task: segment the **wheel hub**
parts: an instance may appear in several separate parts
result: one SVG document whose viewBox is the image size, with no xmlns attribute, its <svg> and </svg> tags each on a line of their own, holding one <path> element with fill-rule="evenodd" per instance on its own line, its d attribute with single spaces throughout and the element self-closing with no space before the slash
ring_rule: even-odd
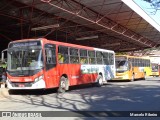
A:
<svg viewBox="0 0 160 120">
<path fill-rule="evenodd" d="M 65 81 L 61 81 L 61 87 L 64 88 L 65 88 Z"/>
</svg>

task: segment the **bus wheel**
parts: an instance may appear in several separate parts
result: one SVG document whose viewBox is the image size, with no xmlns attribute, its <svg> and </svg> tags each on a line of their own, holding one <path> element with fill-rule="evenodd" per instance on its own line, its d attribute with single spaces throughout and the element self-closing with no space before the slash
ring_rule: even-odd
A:
<svg viewBox="0 0 160 120">
<path fill-rule="evenodd" d="M 103 78 L 100 74 L 97 79 L 96 87 L 97 85 L 97 87 L 101 87 L 103 84 Z"/>
<path fill-rule="evenodd" d="M 132 77 L 130 81 L 133 82 L 135 78 L 135 76 L 136 75 L 132 74 Z"/>
<path fill-rule="evenodd" d="M 59 93 L 63 93 L 67 90 L 69 89 L 68 79 L 63 76 L 60 78 L 60 82 L 58 90 Z"/>
</svg>

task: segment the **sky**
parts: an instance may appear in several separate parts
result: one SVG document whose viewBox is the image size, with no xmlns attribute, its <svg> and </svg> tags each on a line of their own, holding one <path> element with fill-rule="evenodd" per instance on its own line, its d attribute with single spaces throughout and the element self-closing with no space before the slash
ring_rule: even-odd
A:
<svg viewBox="0 0 160 120">
<path fill-rule="evenodd" d="M 122 1 L 127 5 L 138 14 L 149 23 L 160 32 L 160 4 L 156 4 L 154 5 L 159 5 L 158 8 L 159 6 L 159 9 L 156 9 L 153 4 L 152 4 L 148 2 L 145 1 L 152 1 L 154 3 L 157 1 L 159 1 L 160 2 L 160 1 L 160 0 L 121 0 Z"/>
<path fill-rule="evenodd" d="M 160 1 L 160 0 L 150 0 L 153 2 L 151 3 L 147 2 L 143 0 L 133 0 L 136 4 L 144 10 L 144 12 L 146 12 L 159 26 L 160 24 L 160 3 L 159 6 L 158 5 L 159 9 L 152 4 L 159 5 L 154 2 L 159 1 Z"/>
</svg>

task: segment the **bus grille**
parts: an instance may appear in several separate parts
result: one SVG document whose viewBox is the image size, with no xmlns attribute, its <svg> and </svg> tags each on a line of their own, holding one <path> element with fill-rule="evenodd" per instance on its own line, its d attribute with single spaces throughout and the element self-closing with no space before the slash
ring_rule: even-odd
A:
<svg viewBox="0 0 160 120">
<path fill-rule="evenodd" d="M 32 85 L 31 81 L 30 83 L 26 82 L 28 83 L 12 83 L 12 87 L 31 87 Z"/>
</svg>

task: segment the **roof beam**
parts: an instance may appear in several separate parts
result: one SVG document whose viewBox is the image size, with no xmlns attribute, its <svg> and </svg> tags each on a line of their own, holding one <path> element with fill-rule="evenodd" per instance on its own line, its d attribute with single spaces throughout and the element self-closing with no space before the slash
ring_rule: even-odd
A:
<svg viewBox="0 0 160 120">
<path fill-rule="evenodd" d="M 98 13 L 90 8 L 89 8 L 86 6 L 74 0 L 66 0 L 64 1 L 68 3 L 66 4 L 71 4 L 69 8 L 66 8 L 68 7 L 64 5 L 63 0 L 62 2 L 58 4 L 54 4 L 55 1 L 47 0 L 41 0 L 41 1 L 46 3 L 52 6 L 62 10 L 68 13 L 81 18 L 85 20 L 95 24 L 102 27 L 110 30 L 118 34 L 122 35 L 135 41 L 145 45 L 146 46 L 151 47 L 155 47 L 156 45 L 156 43 L 151 44 L 145 43 L 144 42 L 139 40 L 140 39 L 136 39 L 132 37 L 132 38 L 126 34 L 125 33 L 128 32 L 132 32 L 130 33 L 138 34 L 124 27 L 114 21 L 113 21 L 105 16 Z M 119 26 L 125 30 L 127 31 L 124 33 L 122 30 L 122 32 L 115 29 L 110 29 L 116 24 L 118 24 L 118 26 Z M 96 22 L 97 19 L 96 16 L 101 16 L 99 17 L 104 19 L 103 20 Z M 82 12 L 78 12 L 75 10 L 78 9 L 78 11 L 83 11 L 83 13 L 86 12 L 86 15 L 82 14 Z M 148 41 L 153 42 L 148 39 L 146 38 L 144 38 Z M 92 14 L 92 19 L 90 15 L 86 16 L 88 14 L 89 14 L 89 12 L 91 16 Z M 140 34 L 137 35 L 142 37 L 143 36 L 139 35 Z M 105 22 L 105 23 L 103 22 L 104 20 Z M 76 5 L 76 8 L 75 7 Z"/>
</svg>

